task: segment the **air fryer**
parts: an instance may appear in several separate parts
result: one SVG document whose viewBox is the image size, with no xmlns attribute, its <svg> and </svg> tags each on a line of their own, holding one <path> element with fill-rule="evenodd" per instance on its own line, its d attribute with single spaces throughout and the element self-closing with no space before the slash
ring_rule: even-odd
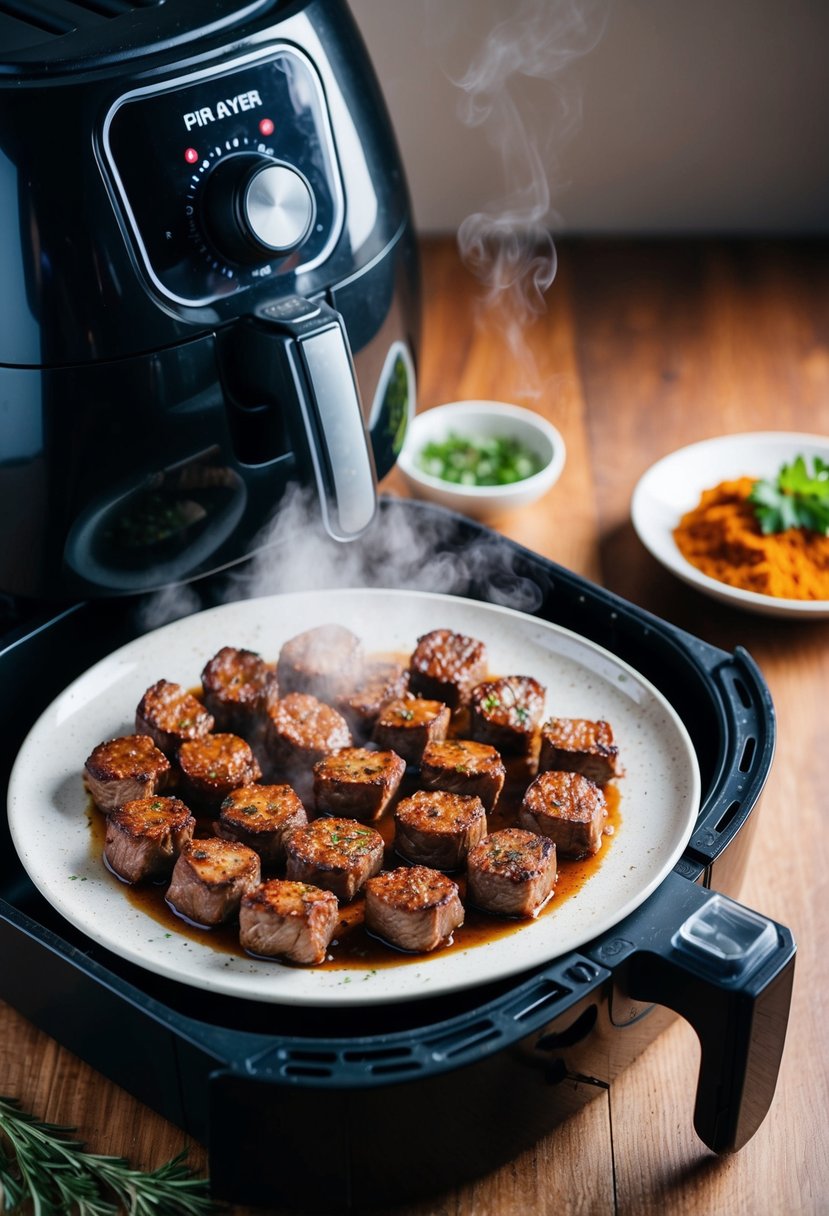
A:
<svg viewBox="0 0 829 1216">
<path fill-rule="evenodd" d="M 290 483 L 316 487 L 321 525 L 336 539 L 361 535 L 375 513 L 376 483 L 395 463 L 413 407 L 418 318 L 417 263 L 404 176 L 376 79 L 348 10 L 340 0 L 130 3 L 68 5 L 47 0 L 29 15 L 0 14 L 0 200 L 4 237 L 0 350 L 0 511 L 15 524 L 0 536 L 0 589 L 18 596 L 59 598 L 132 593 L 217 571 L 264 543 L 263 529 Z"/>
</svg>

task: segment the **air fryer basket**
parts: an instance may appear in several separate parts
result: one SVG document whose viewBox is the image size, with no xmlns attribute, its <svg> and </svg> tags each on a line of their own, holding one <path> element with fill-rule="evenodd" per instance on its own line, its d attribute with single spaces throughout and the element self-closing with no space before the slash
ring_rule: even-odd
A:
<svg viewBox="0 0 829 1216">
<path fill-rule="evenodd" d="M 72 928 L 38 895 L 13 853 L 5 822 L 0 828 L 0 996 L 133 1094 L 209 1145 L 211 1182 L 218 1197 L 324 1212 L 391 1204 L 424 1189 L 434 1191 L 507 1160 L 609 1084 L 678 1012 L 694 1025 L 703 1046 L 694 1120 L 701 1139 L 718 1153 L 738 1149 L 760 1125 L 772 1098 L 784 1039 L 794 964 L 794 945 L 789 931 L 735 903 L 774 747 L 774 714 L 767 688 L 749 655 L 713 647 L 480 526 L 425 504 L 385 500 L 367 540 L 403 519 L 409 528 L 437 534 L 436 547 L 461 575 L 455 590 L 472 598 L 510 603 L 516 589 L 534 594 L 534 614 L 575 630 L 624 658 L 666 694 L 688 728 L 700 762 L 704 794 L 695 832 L 672 874 L 636 912 L 586 947 L 520 977 L 440 998 L 399 1005 L 338 1011 L 276 1007 L 209 994 L 152 975 L 112 955 Z M 3 702 L 4 774 L 38 711 L 87 666 L 140 632 L 140 600 L 79 604 L 17 630 L 0 653 L 3 688 L 16 691 Z M 310 1170 L 285 1167 L 307 1156 L 307 1126 L 325 1108 L 326 1148 Z M 228 587 L 214 580 L 200 587 L 205 608 L 228 597 Z M 482 548 L 487 561 L 466 561 Z M 458 1118 L 459 1104 L 475 1118 Z"/>
</svg>

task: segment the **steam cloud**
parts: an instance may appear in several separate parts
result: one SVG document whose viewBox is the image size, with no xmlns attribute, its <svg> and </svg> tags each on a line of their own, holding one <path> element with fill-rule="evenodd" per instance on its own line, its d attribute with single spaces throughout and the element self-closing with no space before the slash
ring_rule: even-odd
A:
<svg viewBox="0 0 829 1216">
<path fill-rule="evenodd" d="M 273 517 L 260 536 L 254 556 L 228 572 L 225 598 L 229 601 L 302 590 L 331 592 L 332 620 L 336 619 L 336 589 L 347 587 L 394 587 L 456 595 L 470 594 L 530 614 L 541 605 L 543 593 L 536 583 L 514 571 L 512 551 L 493 533 L 484 533 L 469 544 L 456 544 L 457 519 L 430 508 L 421 510 L 388 503 L 359 541 L 345 544 L 331 540 L 322 529 L 319 505 L 314 491 L 294 485 L 289 487 Z M 148 599 L 141 613 L 141 629 L 153 629 L 202 608 L 197 583 L 164 589 Z"/>
<path fill-rule="evenodd" d="M 556 274 L 557 254 L 549 226 L 556 220 L 548 171 L 558 171 L 558 153 L 577 131 L 582 117 L 581 96 L 573 81 L 566 78 L 565 69 L 596 46 L 607 22 L 609 0 L 511 0 L 495 6 L 510 14 L 494 24 L 471 59 L 461 71 L 444 70 L 460 91 L 458 113 L 466 126 L 483 130 L 500 163 L 505 192 L 462 221 L 457 240 L 463 260 L 484 285 L 484 307 L 495 311 L 513 352 L 530 361 L 522 336 L 526 325 L 545 309 L 544 297 Z M 459 40 L 466 46 L 468 35 L 458 29 L 444 0 L 427 0 L 429 27 L 448 55 Z M 546 82 L 540 93 L 529 82 Z"/>
</svg>

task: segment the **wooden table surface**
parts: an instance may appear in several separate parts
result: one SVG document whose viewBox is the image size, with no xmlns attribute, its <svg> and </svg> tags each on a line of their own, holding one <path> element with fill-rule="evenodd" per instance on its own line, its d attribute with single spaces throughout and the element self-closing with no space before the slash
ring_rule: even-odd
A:
<svg viewBox="0 0 829 1216">
<path fill-rule="evenodd" d="M 829 1162 L 826 1007 L 829 984 L 829 952 L 822 943 L 829 903 L 829 850 L 822 817 L 829 814 L 826 755 L 829 720 L 829 623 L 780 621 L 741 613 L 702 597 L 665 573 L 638 543 L 629 521 L 629 497 L 638 478 L 653 461 L 682 445 L 723 433 L 775 429 L 829 434 L 829 246 L 811 243 L 565 243 L 545 311 L 511 348 L 502 322 L 479 313 L 480 286 L 459 266 L 451 241 L 424 243 L 425 325 L 419 391 L 421 407 L 459 398 L 484 397 L 527 404 L 548 416 L 564 434 L 569 458 L 562 479 L 540 503 L 497 521 L 502 532 L 726 649 L 743 644 L 757 660 L 771 689 L 779 720 L 779 747 L 763 801 L 743 901 L 791 927 L 799 944 L 792 1015 L 777 1093 L 770 1114 L 750 1144 L 732 1158 L 718 1159 L 697 1141 L 691 1122 L 699 1050 L 693 1030 L 676 1022 L 601 1096 L 506 1169 L 428 1203 L 402 1204 L 395 1216 L 498 1216 L 602 1214 L 625 1216 L 784 1216 L 829 1212 Z M 167 1159 L 187 1142 L 180 1133 L 0 1003 L 0 1088 L 46 1119 L 75 1125 L 94 1151 L 127 1155 L 146 1169 Z M 204 1152 L 194 1143 L 189 1159 L 203 1169 Z M 396 472 L 383 488 L 402 491 Z"/>
</svg>

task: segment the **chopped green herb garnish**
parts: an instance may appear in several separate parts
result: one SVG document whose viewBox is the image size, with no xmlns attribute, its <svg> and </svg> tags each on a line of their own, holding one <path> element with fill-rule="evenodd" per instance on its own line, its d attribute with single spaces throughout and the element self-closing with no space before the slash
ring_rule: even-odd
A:
<svg viewBox="0 0 829 1216">
<path fill-rule="evenodd" d="M 813 457 L 813 467 L 811 473 L 803 456 L 799 454 L 791 464 L 782 466 L 775 480 L 762 479 L 755 482 L 749 496 L 762 531 L 766 535 L 781 532 L 791 528 L 802 528 L 824 535 L 829 535 L 829 463 L 818 456 Z"/>
<path fill-rule="evenodd" d="M 500 707 L 500 701 L 497 695 L 493 694 L 489 694 L 482 703 L 483 709 L 487 712 L 491 712 Z"/>
<path fill-rule="evenodd" d="M 528 478 L 541 470 L 543 462 L 537 454 L 513 438 L 496 436 L 473 439 L 452 432 L 445 441 L 427 443 L 417 457 L 417 467 L 429 475 L 454 484 L 473 486 L 494 486 L 511 484 Z"/>
</svg>

